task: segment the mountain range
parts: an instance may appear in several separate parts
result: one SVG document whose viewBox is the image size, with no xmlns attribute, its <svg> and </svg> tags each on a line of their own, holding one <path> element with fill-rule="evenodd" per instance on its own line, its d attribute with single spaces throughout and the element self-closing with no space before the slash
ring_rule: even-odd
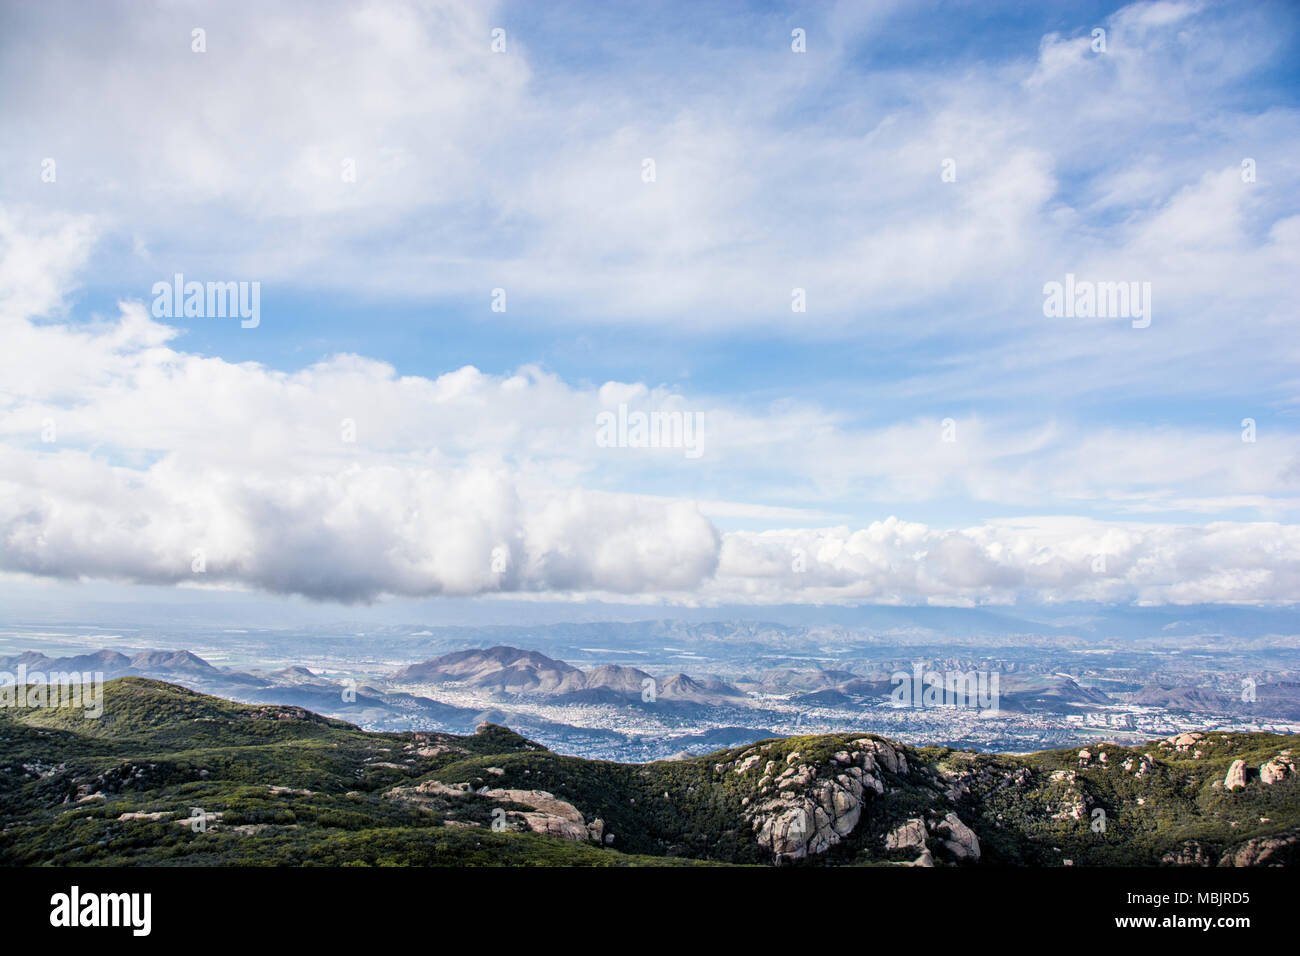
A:
<svg viewBox="0 0 1300 956">
<path fill-rule="evenodd" d="M 464 735 L 483 722 L 507 724 L 550 747 L 576 754 L 613 759 L 657 759 L 685 751 L 696 753 L 770 736 L 866 725 L 932 743 L 1022 752 L 1090 737 L 1080 720 L 1094 714 L 1104 725 L 1109 715 L 1140 707 L 1185 715 L 1159 732 L 1224 721 L 1223 714 L 1242 713 L 1254 719 L 1300 717 L 1300 683 L 1279 680 L 1258 683 L 1258 703 L 1245 707 L 1229 693 L 1214 688 L 1116 681 L 1083 683 L 1061 672 L 1001 671 L 997 722 L 941 711 L 921 712 L 891 710 L 896 676 L 871 663 L 842 666 L 826 662 L 748 670 L 729 662 L 727 676 L 683 673 L 662 665 L 651 670 L 612 661 L 582 668 L 533 649 L 499 645 L 456 650 L 411 664 L 373 664 L 349 677 L 346 661 L 331 653 L 323 670 L 298 665 L 264 668 L 217 667 L 188 650 L 100 651 L 53 658 L 34 650 L 0 659 L 0 670 L 15 674 L 22 665 L 33 681 L 42 673 L 101 671 L 105 677 L 136 676 L 158 679 L 246 703 L 299 706 L 376 731 L 437 730 Z M 935 665 L 956 668 L 969 665 L 952 659 Z M 1214 721 L 1192 721 L 1198 715 L 1209 715 Z"/>
</svg>

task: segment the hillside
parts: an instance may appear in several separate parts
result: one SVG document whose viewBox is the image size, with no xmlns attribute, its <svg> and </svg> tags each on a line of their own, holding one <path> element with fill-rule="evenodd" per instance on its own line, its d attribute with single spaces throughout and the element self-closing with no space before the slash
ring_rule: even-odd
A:
<svg viewBox="0 0 1300 956">
<path fill-rule="evenodd" d="M 680 760 L 624 764 L 562 756 L 499 726 L 485 725 L 472 735 L 370 733 L 299 708 L 236 704 L 156 681 L 126 677 L 105 684 L 104 716 L 96 721 L 70 710 L 0 708 L 0 862 L 7 864 L 506 864 L 635 865 L 671 863 L 1001 865 L 1288 865 L 1300 862 L 1300 790 L 1293 757 L 1300 739 L 1260 734 L 1189 734 L 1135 748 L 1104 745 L 1015 756 L 908 747 L 864 733 L 776 739 Z"/>
</svg>

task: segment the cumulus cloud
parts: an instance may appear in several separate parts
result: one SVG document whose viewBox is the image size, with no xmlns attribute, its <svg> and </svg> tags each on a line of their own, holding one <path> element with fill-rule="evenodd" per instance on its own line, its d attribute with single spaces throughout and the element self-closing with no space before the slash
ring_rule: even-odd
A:
<svg viewBox="0 0 1300 956">
<path fill-rule="evenodd" d="M 576 490 L 523 498 L 513 478 L 501 470 L 470 467 L 441 469 L 350 466 L 333 473 L 274 478 L 188 468 L 172 459 L 141 472 L 112 466 L 69 451 L 33 460 L 9 453 L 0 472 L 0 567 L 7 571 L 68 578 L 88 577 L 147 584 L 231 585 L 343 602 L 368 601 L 381 596 L 462 596 L 497 592 L 620 593 L 693 590 L 714 573 L 719 540 L 711 524 L 688 502 L 664 503 Z"/>
<path fill-rule="evenodd" d="M 974 528 L 947 530 L 891 518 L 856 530 L 847 527 L 729 534 L 724 541 L 718 574 L 707 590 L 720 600 L 789 601 L 864 601 L 886 603 L 1009 603 L 1020 600 L 1168 603 L 1253 603 L 1291 600 L 1300 586 L 1300 528 L 1272 523 L 1214 523 L 1204 526 L 1107 523 L 1075 518 L 991 522 Z"/>
<path fill-rule="evenodd" d="M 0 327 L 5 331 L 22 328 L 28 317 L 48 314 L 62 307 L 66 295 L 90 251 L 92 239 L 96 232 L 91 216 L 42 216 L 38 222 L 34 214 L 21 216 L 14 210 L 0 206 Z"/>
<path fill-rule="evenodd" d="M 1300 586 L 1300 528 L 1272 523 L 1218 523 L 1202 526 L 1032 519 L 950 530 L 892 518 L 863 527 L 720 533 L 695 503 L 576 490 L 523 490 L 514 474 L 503 468 L 352 465 L 337 471 L 268 476 L 188 465 L 170 457 L 144 470 L 113 466 L 76 451 L 36 456 L 7 448 L 0 467 L 0 570 L 66 578 L 100 578 L 137 583 L 235 586 L 344 602 L 369 601 L 380 597 L 536 593 L 557 597 L 652 598 L 693 603 L 1119 601 L 1173 603 L 1290 601 Z"/>
<path fill-rule="evenodd" d="M 241 587 L 349 603 L 393 596 L 513 594 L 691 602 L 1119 600 L 1174 602 L 1293 600 L 1300 580 L 1300 534 L 1293 526 L 1256 522 L 1190 526 L 1040 518 L 947 529 L 891 518 L 858 529 L 722 530 L 712 520 L 769 521 L 818 515 L 756 503 L 605 491 L 582 484 L 621 483 L 657 459 L 667 475 L 706 467 L 669 449 L 597 448 L 596 412 L 614 402 L 666 409 L 691 406 L 686 396 L 634 382 L 577 388 L 535 368 L 495 377 L 468 366 L 433 379 L 399 375 L 387 364 L 344 354 L 292 374 L 171 349 L 175 328 L 151 320 L 140 303 L 125 303 L 118 318 L 86 327 L 8 317 L 6 339 L 17 346 L 0 359 L 0 571 L 63 578 L 99 578 L 132 583 Z M 935 423 L 898 426 L 882 434 L 856 434 L 831 416 L 803 406 L 761 416 L 717 405 L 710 467 L 751 466 L 757 457 L 781 455 L 787 479 L 822 468 L 920 500 L 950 494 L 953 481 L 994 499 L 1047 494 L 1069 499 L 1162 478 L 1174 484 L 1277 484 L 1285 462 L 1268 450 L 1224 464 L 1233 448 L 1225 439 L 1189 463 L 1187 436 L 1026 435 L 978 423 L 955 444 L 941 441 Z M 1048 471 L 1064 464 L 1070 469 L 1054 482 Z M 1048 457 L 1026 465 L 1027 452 Z"/>
</svg>

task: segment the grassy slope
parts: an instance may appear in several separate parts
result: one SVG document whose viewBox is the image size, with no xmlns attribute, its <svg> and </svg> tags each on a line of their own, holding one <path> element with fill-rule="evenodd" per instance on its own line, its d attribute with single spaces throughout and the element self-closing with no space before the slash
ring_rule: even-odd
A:
<svg viewBox="0 0 1300 956">
<path fill-rule="evenodd" d="M 820 767 L 857 734 L 781 739 L 686 760 L 638 765 L 593 761 L 554 754 L 501 727 L 470 736 L 368 733 L 297 708 L 239 705 L 146 679 L 124 678 L 106 684 L 104 717 L 90 721 L 74 710 L 0 710 L 0 863 L 33 863 L 615 865 L 702 861 L 765 863 L 743 814 L 742 802 L 757 799 L 757 773 L 737 774 L 722 766 L 754 751 L 782 763 L 791 752 Z M 1214 787 L 1237 756 L 1254 766 L 1300 740 L 1238 733 L 1207 738 L 1200 760 L 1152 745 L 1135 749 L 1105 746 L 1109 762 L 1080 768 L 1076 750 L 1042 752 L 1024 758 L 905 747 L 912 773 L 886 776 L 887 793 L 874 799 L 856 830 L 824 862 L 862 864 L 907 857 L 882 850 L 883 835 L 904 819 L 954 810 L 979 834 L 986 862 L 1012 864 L 1157 864 L 1163 854 L 1195 840 L 1217 856 L 1251 837 L 1293 833 L 1300 829 L 1300 786 L 1295 778 L 1230 794 Z M 588 821 L 598 816 L 615 836 L 617 850 L 525 833 L 496 833 L 487 828 L 496 803 L 476 794 L 430 798 L 425 808 L 383 796 L 388 790 L 432 779 L 449 784 L 547 790 L 579 807 Z M 222 814 L 220 824 L 201 834 L 180 823 L 196 807 Z M 1140 779 L 1119 767 L 1125 758 L 1156 757 L 1154 768 Z M 123 813 L 162 813 L 158 820 L 118 820 Z M 1097 807 L 1107 814 L 1104 833 L 1089 825 Z M 1081 820 L 1061 813 L 1073 804 L 1085 807 Z M 1052 771 L 1073 772 L 1075 780 L 1052 780 Z"/>
</svg>

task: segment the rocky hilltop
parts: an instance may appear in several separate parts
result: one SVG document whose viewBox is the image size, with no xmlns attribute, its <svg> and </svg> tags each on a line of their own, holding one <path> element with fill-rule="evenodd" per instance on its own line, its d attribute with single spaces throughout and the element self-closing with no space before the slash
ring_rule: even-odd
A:
<svg viewBox="0 0 1300 956">
<path fill-rule="evenodd" d="M 240 705 L 152 680 L 124 678 L 107 683 L 102 719 L 69 708 L 19 707 L 0 709 L 0 798 L 7 821 L 0 838 L 0 863 L 405 864 L 623 864 L 742 863 L 778 865 L 997 866 L 1135 865 L 1218 866 L 1290 865 L 1300 862 L 1300 788 L 1294 756 L 1300 739 L 1261 734 L 1188 733 L 1133 748 L 1108 744 L 1014 756 L 914 747 L 865 733 L 772 739 L 707 755 L 638 765 L 596 761 L 559 755 L 499 725 L 482 724 L 473 735 L 370 733 L 297 707 Z"/>
</svg>

